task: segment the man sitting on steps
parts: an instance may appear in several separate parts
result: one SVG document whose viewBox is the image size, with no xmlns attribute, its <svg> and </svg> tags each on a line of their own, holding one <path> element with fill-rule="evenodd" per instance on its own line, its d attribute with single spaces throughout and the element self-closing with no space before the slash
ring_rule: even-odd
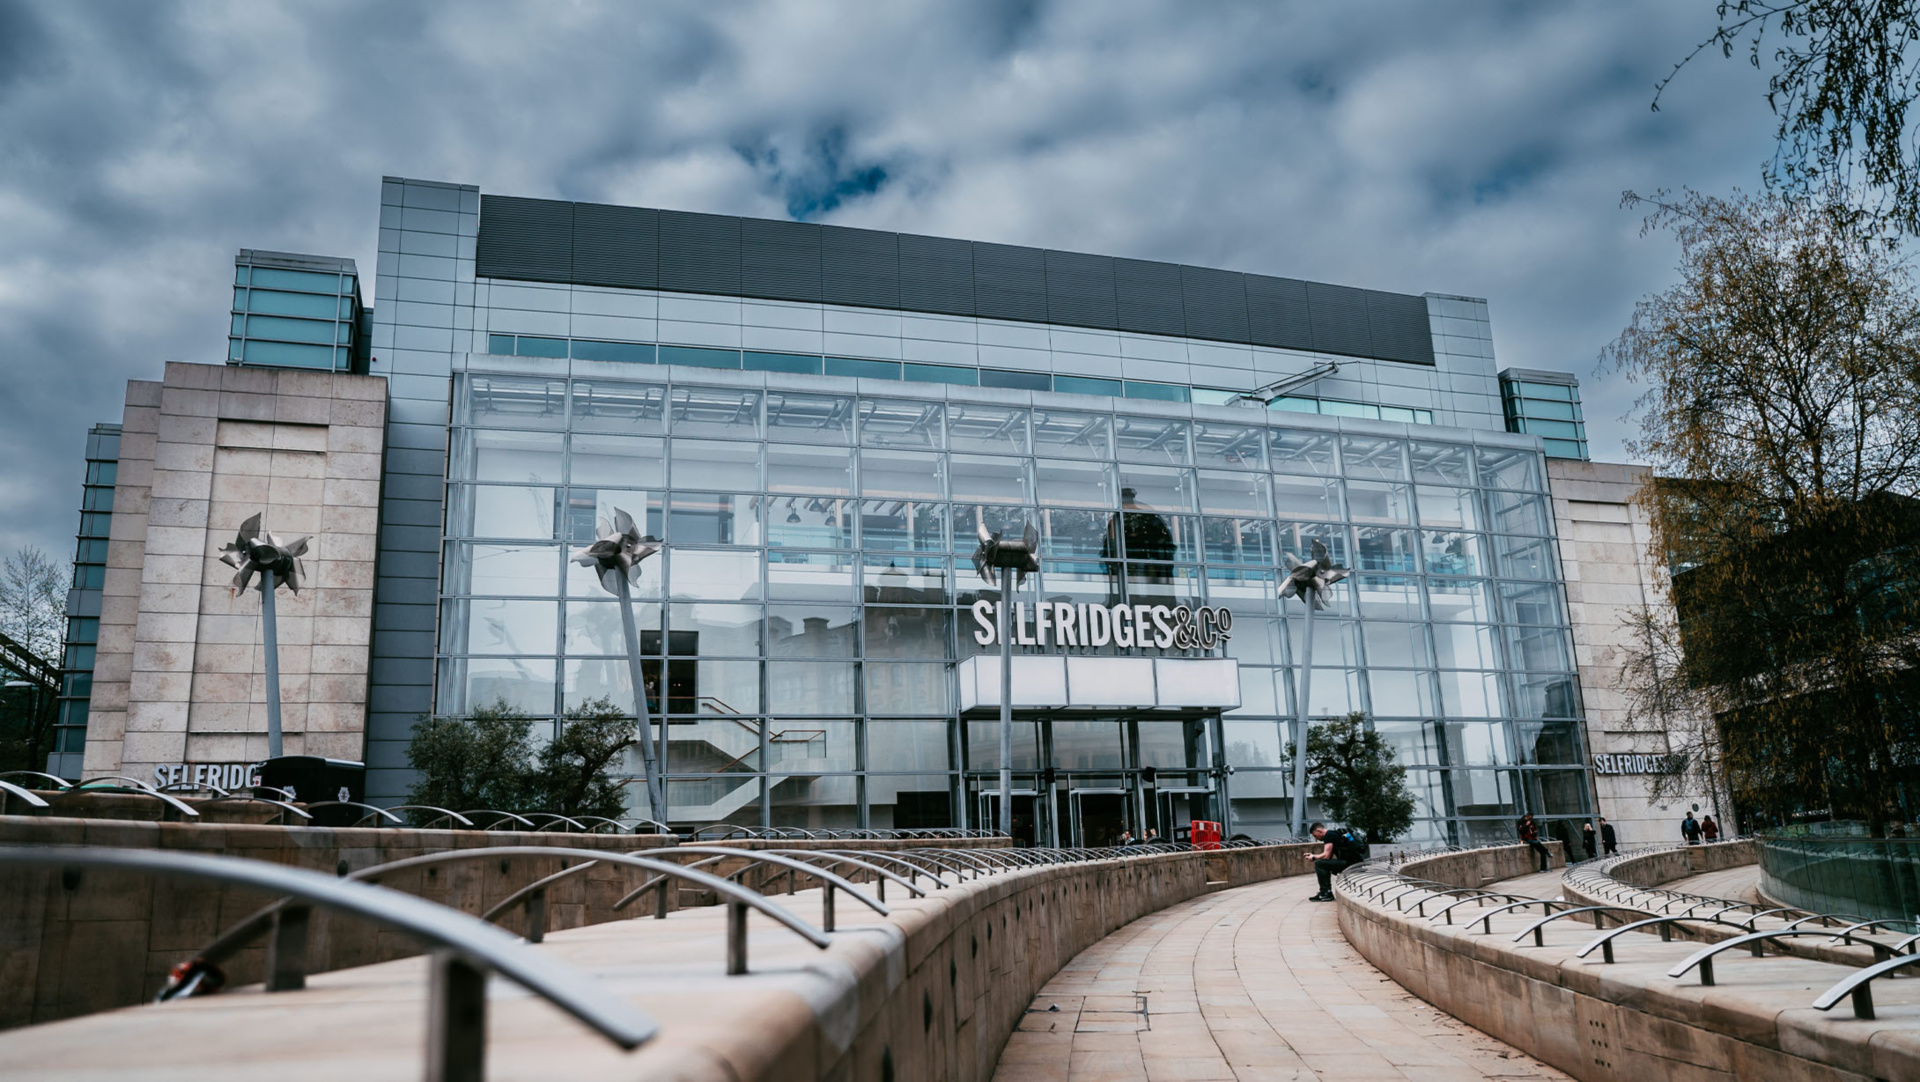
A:
<svg viewBox="0 0 1920 1082">
<path fill-rule="evenodd" d="M 1315 840 L 1325 844 L 1318 854 L 1310 851 L 1302 855 L 1305 860 L 1312 861 L 1320 890 L 1308 900 L 1318 902 L 1331 901 L 1334 897 L 1331 887 L 1331 877 L 1365 857 L 1365 846 L 1349 828 L 1328 829 L 1323 823 L 1316 822 L 1311 825 L 1310 832 Z"/>
</svg>

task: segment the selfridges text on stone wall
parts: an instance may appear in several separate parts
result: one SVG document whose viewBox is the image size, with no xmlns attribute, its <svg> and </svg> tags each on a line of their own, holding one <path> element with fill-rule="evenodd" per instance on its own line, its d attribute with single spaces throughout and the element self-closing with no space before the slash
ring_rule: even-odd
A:
<svg viewBox="0 0 1920 1082">
<path fill-rule="evenodd" d="M 119 773 L 152 782 L 156 766 L 256 761 L 266 755 L 266 689 L 258 591 L 234 592 L 231 571 L 216 555 L 249 515 L 263 512 L 263 528 L 287 538 L 313 534 L 300 595 L 280 591 L 278 613 L 285 752 L 355 759 L 362 757 L 386 399 L 385 379 L 336 373 L 168 363 L 163 381 L 128 384 L 85 762 L 87 776 Z"/>
</svg>

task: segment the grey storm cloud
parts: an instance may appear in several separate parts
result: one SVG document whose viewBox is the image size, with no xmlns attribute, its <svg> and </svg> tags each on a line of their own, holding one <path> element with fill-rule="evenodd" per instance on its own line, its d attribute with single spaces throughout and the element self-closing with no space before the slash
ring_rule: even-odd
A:
<svg viewBox="0 0 1920 1082">
<path fill-rule="evenodd" d="M 232 253 L 243 246 L 350 256 L 371 270 L 382 174 L 476 183 L 485 191 L 804 219 L 1204 264 L 1409 292 L 1433 291 L 1489 297 L 1500 364 L 1569 369 L 1582 376 L 1596 457 L 1620 458 L 1634 389 L 1591 369 L 1639 296 L 1670 281 L 1674 249 L 1617 206 L 1621 189 L 1752 187 L 1772 133 L 1760 73 L 1713 58 L 1688 71 L 1655 115 L 1651 84 L 1713 26 L 1711 3 L 1151 3 L 1129 0 L 950 2 L 522 3 L 0 3 L 0 545 L 71 549 L 86 426 L 118 418 L 124 380 L 157 377 L 162 361 L 223 359 Z"/>
</svg>

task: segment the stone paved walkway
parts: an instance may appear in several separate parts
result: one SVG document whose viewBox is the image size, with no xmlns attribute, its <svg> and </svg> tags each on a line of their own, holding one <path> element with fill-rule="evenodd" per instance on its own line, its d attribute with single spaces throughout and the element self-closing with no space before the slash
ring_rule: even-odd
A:
<svg viewBox="0 0 1920 1082">
<path fill-rule="evenodd" d="M 1756 863 L 1696 875 L 1661 884 L 1662 889 L 1733 901 L 1759 903 L 1758 887 L 1760 870 Z"/>
<path fill-rule="evenodd" d="M 1033 1003 L 1001 1056 L 996 1082 L 1140 1080 L 1398 1080 L 1563 1079 L 1567 1076 L 1423 1003 L 1372 967 L 1347 944 L 1337 925 L 1334 903 L 1310 903 L 1311 878 L 1293 877 L 1207 895 L 1134 922 L 1083 952 L 1050 981 Z"/>
</svg>

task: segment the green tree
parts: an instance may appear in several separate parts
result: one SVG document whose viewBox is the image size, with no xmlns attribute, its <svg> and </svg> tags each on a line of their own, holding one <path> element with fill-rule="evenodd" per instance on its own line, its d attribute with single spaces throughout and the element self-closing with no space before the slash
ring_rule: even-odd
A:
<svg viewBox="0 0 1920 1082">
<path fill-rule="evenodd" d="M 475 710 L 471 718 L 424 718 L 416 724 L 408 750 L 409 765 L 420 775 L 410 790 L 407 802 L 455 810 L 486 809 L 515 812 L 530 810 L 528 802 L 538 788 L 532 765 L 532 721 L 522 711 L 501 699 Z"/>
<path fill-rule="evenodd" d="M 615 778 L 610 769 L 636 741 L 634 718 L 603 697 L 569 710 L 559 734 L 541 749 L 535 783 L 540 809 L 570 816 L 584 814 L 615 818 L 626 811 L 625 779 Z"/>
<path fill-rule="evenodd" d="M 57 678 L 41 674 L 62 669 L 64 639 L 67 631 L 66 599 L 72 578 L 71 565 L 29 545 L 0 561 L 0 633 L 12 642 L 5 652 L 0 652 L 0 770 L 45 770 L 57 707 Z M 15 649 L 27 656 L 11 666 L 3 658 Z"/>
<path fill-rule="evenodd" d="M 1920 536 L 1913 497 L 1920 488 L 1920 303 L 1892 244 L 1861 230 L 1845 208 L 1779 196 L 1718 198 L 1688 193 L 1676 201 L 1654 201 L 1648 228 L 1670 229 L 1680 242 L 1679 282 L 1640 301 L 1628 327 L 1604 355 L 1609 367 L 1649 386 L 1638 402 L 1642 435 L 1628 447 L 1654 467 L 1637 497 L 1650 516 L 1653 558 L 1669 566 L 1681 640 L 1677 677 L 1716 720 L 1721 770 L 1738 804 L 1788 809 L 1827 805 L 1879 827 L 1914 774 L 1915 716 L 1908 708 L 1920 619 Z"/>
<path fill-rule="evenodd" d="M 1330 818 L 1364 832 L 1369 843 L 1386 843 L 1411 828 L 1416 799 L 1405 784 L 1406 768 L 1394 762 L 1394 753 L 1378 732 L 1368 728 L 1366 714 L 1356 712 L 1309 727 L 1306 768 L 1312 791 L 1320 797 Z"/>
</svg>

